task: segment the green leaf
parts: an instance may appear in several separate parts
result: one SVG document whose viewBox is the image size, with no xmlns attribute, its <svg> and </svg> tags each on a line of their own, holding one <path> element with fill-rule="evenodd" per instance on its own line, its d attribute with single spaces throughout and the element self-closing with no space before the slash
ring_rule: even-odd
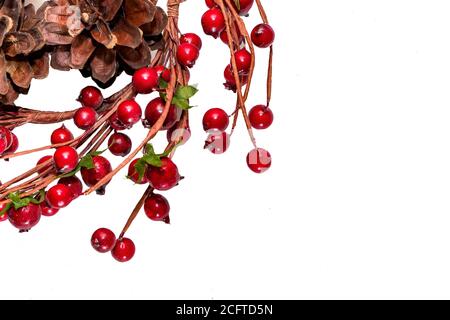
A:
<svg viewBox="0 0 450 320">
<path fill-rule="evenodd" d="M 194 96 L 199 90 L 194 86 L 189 86 L 189 85 L 187 86 L 181 86 L 176 90 L 175 97 L 180 99 L 184 99 L 188 100 Z"/>
<path fill-rule="evenodd" d="M 22 198 L 18 192 L 8 194 L 8 199 L 12 201 L 11 202 L 12 206 L 14 206 L 15 210 L 28 206 L 31 203 L 35 204 L 39 204 L 43 202 L 45 199 L 45 191 L 40 189 L 39 193 L 37 193 L 31 196 L 25 197 Z M 39 196 L 38 200 L 35 198 Z"/>
<path fill-rule="evenodd" d="M 135 169 L 138 174 L 138 182 L 141 182 L 145 174 L 146 170 L 146 163 L 141 157 L 141 159 L 137 161 L 135 165 Z"/>
<path fill-rule="evenodd" d="M 167 89 L 168 87 L 168 82 L 164 81 L 166 80 L 160 79 L 159 82 L 159 88 L 163 89 Z"/>
<path fill-rule="evenodd" d="M 3 210 L 0 211 L 0 217 L 4 217 L 2 216 L 5 215 L 11 207 L 11 203 L 10 203 L 6 204 L 6 205 Z"/>
<path fill-rule="evenodd" d="M 93 157 L 91 154 L 87 154 L 89 155 L 84 156 L 80 161 L 78 165 L 80 168 L 93 169 L 95 168 L 94 164 Z"/>
<path fill-rule="evenodd" d="M 140 182 L 143 178 L 145 174 L 148 165 L 156 167 L 160 167 L 162 166 L 161 155 L 156 154 L 153 145 L 150 143 L 145 146 L 144 150 L 144 154 L 142 158 L 141 158 L 136 162 L 134 166 L 136 171 L 138 174 L 138 181 Z"/>
<path fill-rule="evenodd" d="M 235 3 L 238 10 L 240 11 L 241 10 L 240 1 L 238 0 L 234 0 Z"/>
<path fill-rule="evenodd" d="M 93 158 L 100 155 L 104 153 L 107 149 L 104 150 L 92 152 L 83 157 L 79 162 L 76 168 L 72 171 L 68 173 L 59 176 L 59 178 L 65 178 L 74 176 L 77 173 L 83 168 L 89 169 L 93 169 L 95 168 L 93 160 Z"/>
<path fill-rule="evenodd" d="M 147 164 L 154 167 L 161 167 L 162 165 L 161 157 L 158 155 L 152 155 L 148 154 L 143 156 L 142 160 Z"/>
<path fill-rule="evenodd" d="M 172 100 L 172 104 L 173 104 L 179 108 L 183 110 L 187 110 L 191 109 L 191 107 L 188 100 L 183 98 L 179 98 L 175 96 Z"/>
</svg>

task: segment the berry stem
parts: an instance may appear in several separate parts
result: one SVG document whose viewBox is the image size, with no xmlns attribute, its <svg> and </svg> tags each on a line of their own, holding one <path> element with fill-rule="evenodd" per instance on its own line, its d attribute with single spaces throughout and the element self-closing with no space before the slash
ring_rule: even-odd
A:
<svg viewBox="0 0 450 320">
<path fill-rule="evenodd" d="M 130 227 L 142 208 L 144 204 L 147 197 L 151 195 L 154 189 L 150 186 L 149 186 L 144 193 L 135 207 L 127 221 L 121 233 L 120 234 L 118 239 L 122 239 Z"/>
<path fill-rule="evenodd" d="M 255 54 L 254 49 L 247 31 L 241 18 L 234 8 L 230 0 L 225 0 L 229 10 L 236 20 L 236 23 L 240 31 L 245 37 L 249 45 L 252 57 L 251 61 L 251 65 L 248 77 L 248 82 L 244 96 L 242 92 L 242 85 L 237 67 L 232 37 L 231 26 L 231 18 L 225 5 L 224 0 L 216 0 L 224 15 L 229 48 L 231 57 L 231 63 L 235 80 L 237 87 L 237 91 L 238 101 L 237 106 L 242 112 L 252 144 L 256 147 L 256 139 L 253 133 L 252 127 L 248 117 L 247 111 L 245 105 L 251 85 L 252 77 L 255 65 Z M 237 117 L 240 115 L 237 109 L 234 115 L 235 118 L 233 122 L 232 132 L 233 132 L 237 123 Z"/>
</svg>

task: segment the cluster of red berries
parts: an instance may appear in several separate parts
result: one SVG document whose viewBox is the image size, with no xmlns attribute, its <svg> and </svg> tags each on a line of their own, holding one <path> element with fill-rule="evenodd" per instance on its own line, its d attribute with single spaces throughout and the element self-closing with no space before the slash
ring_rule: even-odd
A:
<svg viewBox="0 0 450 320">
<path fill-rule="evenodd" d="M 229 148 L 231 136 L 225 132 L 229 125 L 229 116 L 225 111 L 219 108 L 213 108 L 206 112 L 203 119 L 203 128 L 209 134 L 205 143 L 205 148 L 215 154 L 222 154 Z M 203 29 L 206 34 L 216 38 L 220 37 L 223 42 L 228 44 L 228 33 L 226 29 L 225 17 L 220 9 L 216 4 L 214 0 L 206 0 L 206 4 L 209 8 L 202 17 L 201 21 Z M 252 56 L 245 46 L 245 38 L 239 33 L 240 48 L 234 52 L 234 56 L 239 77 L 242 86 L 246 86 L 248 79 L 248 75 L 252 65 Z M 250 110 L 248 116 L 251 124 L 253 128 L 259 130 L 269 128 L 273 122 L 273 113 L 269 107 L 264 105 L 257 105 Z M 247 156 L 247 163 L 250 169 L 257 173 L 262 173 L 269 169 L 271 165 L 271 154 L 264 149 L 258 148 L 249 152 Z M 275 32 L 271 26 L 263 23 L 256 26 L 251 33 L 251 39 L 254 45 L 260 48 L 268 48 L 273 44 L 275 37 Z M 236 79 L 234 74 L 232 64 L 226 66 L 224 71 L 225 83 L 226 88 L 235 92 L 237 89 Z M 239 5 L 234 7 L 242 17 L 248 15 L 254 3 L 254 0 L 239 0 Z"/>
<path fill-rule="evenodd" d="M 13 153 L 16 152 L 19 146 L 19 142 L 17 137 L 12 131 L 5 127 L 0 127 L 0 155 Z"/>
</svg>

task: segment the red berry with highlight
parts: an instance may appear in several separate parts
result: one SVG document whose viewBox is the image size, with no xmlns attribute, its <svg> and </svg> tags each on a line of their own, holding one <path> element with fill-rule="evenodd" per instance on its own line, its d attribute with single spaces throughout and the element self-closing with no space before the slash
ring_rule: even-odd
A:
<svg viewBox="0 0 450 320">
<path fill-rule="evenodd" d="M 115 133 L 110 136 L 108 143 L 108 147 L 110 152 L 114 155 L 123 157 L 129 154 L 131 150 L 132 146 L 132 142 L 130 138 L 126 135 L 122 133 Z"/>
<path fill-rule="evenodd" d="M 14 133 L 11 132 L 12 140 L 12 142 L 8 149 L 6 150 L 6 154 L 10 154 L 14 153 L 18 150 L 19 146 L 19 141 L 17 137 Z"/>
<path fill-rule="evenodd" d="M 253 150 L 249 152 L 246 159 L 248 167 L 254 172 L 260 174 L 260 173 L 264 173 L 266 171 L 271 167 L 272 161 L 270 153 L 264 149 L 260 148 Z"/>
<path fill-rule="evenodd" d="M 215 38 L 217 38 L 221 32 L 225 29 L 225 19 L 220 9 L 216 8 L 212 8 L 210 9 L 204 13 L 201 19 L 202 26 L 205 33 L 205 34 L 213 36 Z"/>
<path fill-rule="evenodd" d="M 165 197 L 161 195 L 157 194 L 153 194 L 145 200 L 144 207 L 144 211 L 148 218 L 154 221 L 166 221 L 169 217 L 170 207 L 169 203 Z"/>
<path fill-rule="evenodd" d="M 86 87 L 82 90 L 78 99 L 80 103 L 84 106 L 89 107 L 96 109 L 100 107 L 103 103 L 103 96 L 100 90 L 97 88 L 91 86 L 87 86 L 89 87 Z"/>
<path fill-rule="evenodd" d="M 214 0 L 205 0 L 206 5 L 210 8 L 212 8 L 216 6 L 216 2 L 215 4 Z"/>
<path fill-rule="evenodd" d="M 162 79 L 166 82 L 170 82 L 171 77 L 171 73 L 170 70 L 161 65 L 155 67 L 155 69 L 158 75 L 158 77 Z"/>
<path fill-rule="evenodd" d="M 0 127 L 0 140 L 3 140 L 0 145 L 0 154 L 1 154 L 7 150 L 11 145 L 13 141 L 13 138 L 12 133 L 8 128 L 4 127 Z"/>
<path fill-rule="evenodd" d="M 46 201 L 45 201 L 41 203 L 40 206 L 42 216 L 50 217 L 56 215 L 59 211 L 59 209 L 58 208 L 54 208 L 48 205 Z"/>
<path fill-rule="evenodd" d="M 239 50 L 234 54 L 238 71 L 241 74 L 247 74 L 250 70 L 252 61 L 252 57 L 250 53 L 245 48 L 240 50 Z"/>
<path fill-rule="evenodd" d="M 55 151 L 53 158 L 54 164 L 58 172 L 66 173 L 74 170 L 78 164 L 79 158 L 77 151 L 72 147 L 68 146 L 64 146 L 59 148 Z"/>
<path fill-rule="evenodd" d="M 72 177 L 67 177 L 61 178 L 58 182 L 58 184 L 61 184 L 67 186 L 70 190 L 72 194 L 73 199 L 75 199 L 82 195 L 83 191 L 83 187 L 82 183 L 79 178 L 75 176 L 70 176 Z"/>
<path fill-rule="evenodd" d="M 97 251 L 101 253 L 105 253 L 111 251 L 114 247 L 116 243 L 116 237 L 114 233 L 110 230 L 106 228 L 100 228 L 94 232 L 91 238 L 91 244 L 93 248 Z"/>
<path fill-rule="evenodd" d="M 225 81 L 224 85 L 226 89 L 231 90 L 236 93 L 237 87 L 237 86 L 234 75 L 231 64 L 229 65 L 225 68 L 224 73 Z M 240 80 L 241 86 L 245 86 L 248 82 L 248 75 L 246 74 L 242 74 L 238 76 Z"/>
<path fill-rule="evenodd" d="M 98 115 L 95 109 L 91 107 L 86 106 L 78 109 L 74 115 L 74 122 L 77 127 L 83 130 L 87 130 L 91 128 L 96 123 L 98 116 Z"/>
<path fill-rule="evenodd" d="M 53 131 L 53 132 L 51 136 L 51 144 L 60 144 L 68 142 L 74 139 L 74 137 L 72 133 L 63 125 L 63 126 Z"/>
<path fill-rule="evenodd" d="M 254 0 L 239 0 L 239 9 L 236 5 L 234 1 L 232 2 L 236 9 L 238 9 L 239 13 L 239 15 L 244 16 L 248 15 L 248 14 L 252 7 L 254 3 Z"/>
<path fill-rule="evenodd" d="M 82 178 L 87 186 L 91 187 L 95 185 L 103 178 L 112 172 L 112 167 L 109 161 L 105 158 L 101 156 L 94 156 L 93 159 L 94 168 L 90 169 L 86 168 L 82 168 L 81 171 Z M 104 194 L 104 189 L 100 189 L 97 193 Z"/>
<path fill-rule="evenodd" d="M 41 211 L 40 206 L 36 204 L 31 203 L 26 206 L 15 210 L 14 206 L 9 209 L 8 214 L 8 218 L 11 224 L 22 232 L 26 232 L 28 231 L 39 223 L 41 216 Z"/>
<path fill-rule="evenodd" d="M 158 97 L 149 102 L 145 110 L 145 125 L 150 127 L 154 125 L 160 118 L 163 114 L 166 103 L 163 99 Z M 161 129 L 165 130 L 169 129 L 173 127 L 175 123 L 179 121 L 182 113 L 181 109 L 174 105 L 169 106 L 169 112 L 165 120 Z"/>
<path fill-rule="evenodd" d="M 48 155 L 43 157 L 39 160 L 38 161 L 36 165 L 37 166 L 39 166 L 51 160 L 53 160 L 53 156 Z M 41 174 L 45 171 L 46 171 L 47 168 L 44 167 L 44 168 L 38 170 L 38 173 Z"/>
<path fill-rule="evenodd" d="M 187 43 L 193 45 L 199 49 L 200 51 L 202 47 L 202 41 L 200 37 L 197 34 L 193 33 L 186 33 L 180 37 L 180 43 L 182 44 Z"/>
<path fill-rule="evenodd" d="M 121 131 L 127 129 L 127 126 L 122 123 L 118 118 L 117 112 L 110 117 L 109 122 L 112 128 L 117 131 Z"/>
<path fill-rule="evenodd" d="M 251 124 L 253 128 L 261 130 L 262 129 L 266 129 L 271 126 L 272 123 L 274 118 L 273 113 L 270 108 L 265 107 L 267 106 L 261 105 L 257 105 L 250 110 L 249 115 L 249 119 Z"/>
<path fill-rule="evenodd" d="M 200 53 L 198 48 L 194 45 L 189 43 L 183 43 L 179 45 L 177 52 L 177 58 L 179 63 L 184 66 L 190 68 L 192 68 L 195 64 L 198 58 Z"/>
<path fill-rule="evenodd" d="M 252 30 L 251 37 L 252 41 L 254 45 L 260 48 L 266 48 L 272 45 L 275 39 L 275 33 L 273 29 L 270 25 L 266 24 L 259 24 Z"/>
<path fill-rule="evenodd" d="M 156 189 L 161 191 L 165 191 L 170 189 L 176 186 L 179 182 L 181 178 L 179 174 L 178 169 L 174 162 L 168 157 L 161 158 L 162 165 L 159 167 L 149 166 L 147 170 L 147 177 L 151 186 Z"/>
<path fill-rule="evenodd" d="M 206 112 L 203 118 L 203 127 L 205 131 L 213 130 L 224 131 L 226 130 L 229 124 L 229 118 L 227 114 L 223 109 L 217 108 L 212 108 Z"/>
<path fill-rule="evenodd" d="M 134 100 L 126 100 L 119 105 L 117 112 L 118 118 L 120 122 L 129 127 L 130 127 L 139 122 L 142 116 L 142 110 L 139 104 Z"/>
<path fill-rule="evenodd" d="M 53 208 L 55 208 L 60 209 L 68 206 L 73 199 L 73 195 L 71 190 L 65 185 L 61 184 L 57 184 L 49 189 L 46 194 L 46 200 L 49 206 Z"/>
<path fill-rule="evenodd" d="M 133 86 L 136 91 L 141 94 L 147 94 L 152 93 L 154 89 L 158 87 L 158 76 L 157 71 L 153 68 L 148 67 L 144 67 L 136 71 L 133 76 L 132 80 Z"/>
<path fill-rule="evenodd" d="M 131 240 L 127 238 L 122 238 L 124 239 L 118 239 L 116 242 L 114 247 L 111 252 L 114 259 L 120 262 L 126 262 L 132 259 L 135 253 L 135 246 L 132 240 Z"/>
</svg>

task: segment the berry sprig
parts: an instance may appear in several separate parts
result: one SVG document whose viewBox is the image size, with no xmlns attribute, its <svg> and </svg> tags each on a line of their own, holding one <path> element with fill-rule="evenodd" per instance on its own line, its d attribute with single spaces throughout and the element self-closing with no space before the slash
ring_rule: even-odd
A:
<svg viewBox="0 0 450 320">
<path fill-rule="evenodd" d="M 229 134 L 225 132 L 229 126 L 228 115 L 224 110 L 217 108 L 211 109 L 205 113 L 203 120 L 204 129 L 208 135 L 204 147 L 215 154 L 222 154 L 229 148 L 231 137 L 235 129 L 240 112 L 242 112 L 251 141 L 254 147 L 248 154 L 246 159 L 248 167 L 255 173 L 261 173 L 266 171 L 270 168 L 272 160 L 270 153 L 264 149 L 258 147 L 254 136 L 253 129 L 261 130 L 269 128 L 273 122 L 273 113 L 270 107 L 272 80 L 273 43 L 275 39 L 275 33 L 269 22 L 260 0 L 206 0 L 206 4 L 209 8 L 202 17 L 202 25 L 205 33 L 215 38 L 220 37 L 222 41 L 228 45 L 230 52 L 230 64 L 225 67 L 224 73 L 225 81 L 224 86 L 237 94 L 237 106 L 232 114 L 233 118 L 231 131 Z M 269 57 L 267 83 L 267 100 L 265 105 L 257 105 L 247 112 L 246 103 L 249 96 L 255 64 L 255 46 L 261 48 L 270 48 Z M 248 15 L 255 2 L 263 22 L 255 27 L 249 35 L 242 17 Z"/>
<path fill-rule="evenodd" d="M 108 228 L 100 228 L 93 233 L 90 244 L 100 253 L 110 252 L 117 261 L 126 262 L 134 256 L 136 248 L 134 242 L 125 236 L 137 215 L 143 210 L 148 218 L 156 222 L 170 223 L 170 203 L 163 194 L 178 185 L 183 178 L 173 158 L 176 149 L 188 141 L 190 134 L 189 113 L 192 107 L 189 101 L 199 92 L 195 86 L 189 85 L 190 71 L 196 63 L 203 45 L 201 38 L 193 33 L 181 33 L 178 27 L 178 13 L 181 0 L 168 0 L 168 24 L 162 36 L 163 47 L 156 52 L 150 64 L 133 73 L 131 83 L 109 98 L 105 98 L 99 89 L 91 86 L 84 88 L 78 96 L 79 108 L 64 112 L 45 112 L 13 106 L 0 106 L 0 158 L 7 160 L 43 151 L 51 151 L 51 155 L 43 156 L 34 167 L 15 178 L 0 185 L 0 221 L 8 220 L 22 232 L 28 231 L 37 224 L 42 216 L 50 217 L 71 204 L 80 196 L 95 193 L 102 195 L 110 181 L 125 168 L 129 169 L 127 177 L 135 184 L 148 186 L 131 213 L 118 237 Z M 221 108 L 213 108 L 207 111 L 203 118 L 203 128 L 208 135 L 204 147 L 216 155 L 227 151 L 240 113 L 244 118 L 253 148 L 246 156 L 247 166 L 255 173 L 262 173 L 271 167 L 271 155 L 257 145 L 253 129 L 267 129 L 273 123 L 273 114 L 270 108 L 274 32 L 268 23 L 264 10 L 259 0 L 205 0 L 209 10 L 202 16 L 201 23 L 206 34 L 220 39 L 229 46 L 230 63 L 225 69 L 225 88 L 236 93 L 237 102 L 231 115 Z M 246 103 L 249 96 L 255 64 L 255 47 L 270 48 L 268 69 L 266 105 L 257 105 L 247 112 Z M 11 131 L 16 127 L 30 123 L 49 124 L 67 121 L 63 125 L 52 132 L 49 145 L 29 150 L 17 152 L 19 139 Z M 250 36 L 242 17 L 248 15 L 256 1 L 263 23 L 255 27 Z M 135 145 L 125 131 L 141 125 L 148 130 L 146 137 Z M 163 152 L 156 152 L 150 141 L 160 132 L 166 132 L 168 143 Z M 107 152 L 122 158 L 122 162 L 114 168 L 108 159 Z M 143 109 L 135 99 L 139 94 L 150 98 L 147 106 Z M 69 121 L 84 132 L 76 138 L 69 128 Z M 226 133 L 231 123 L 231 131 Z M 83 183 L 88 187 L 83 191 Z"/>
</svg>

